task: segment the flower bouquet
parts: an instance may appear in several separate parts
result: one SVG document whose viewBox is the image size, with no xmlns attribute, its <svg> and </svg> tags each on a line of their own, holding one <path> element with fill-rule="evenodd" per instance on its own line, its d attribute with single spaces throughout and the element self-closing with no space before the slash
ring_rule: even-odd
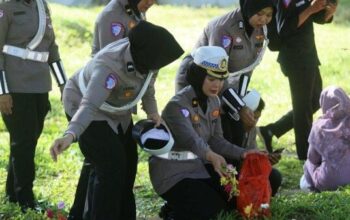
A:
<svg viewBox="0 0 350 220">
<path fill-rule="evenodd" d="M 236 176 L 238 173 L 236 169 L 233 165 L 229 164 L 227 166 L 222 168 L 223 172 L 227 174 L 226 175 L 220 178 L 220 182 L 223 187 L 224 187 L 224 191 L 228 194 L 228 201 L 230 201 L 233 197 L 234 196 L 238 196 L 239 194 L 238 185 L 238 181 L 236 177 Z"/>
<path fill-rule="evenodd" d="M 57 205 L 57 207 L 49 208 L 46 211 L 46 215 L 48 219 L 59 220 L 67 220 L 67 214 L 64 209 L 65 205 L 64 202 L 59 202 Z"/>
</svg>

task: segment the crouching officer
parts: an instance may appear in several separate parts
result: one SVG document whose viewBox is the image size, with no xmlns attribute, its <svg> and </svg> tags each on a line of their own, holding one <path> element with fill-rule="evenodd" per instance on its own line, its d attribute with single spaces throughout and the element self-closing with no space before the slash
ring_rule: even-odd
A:
<svg viewBox="0 0 350 220">
<path fill-rule="evenodd" d="M 92 48 L 92 57 L 94 55 L 108 44 L 127 37 L 130 30 L 132 28 L 140 21 L 145 19 L 145 12 L 154 4 L 155 0 L 111 0 L 97 17 L 95 24 Z M 91 167 L 91 163 L 85 159 L 83 164 L 76 191 L 75 198 L 68 217 L 69 220 L 81 220 L 85 215 L 89 215 L 89 203 L 87 207 L 85 203 L 87 197 L 92 196 L 91 191 L 94 173 Z"/>
<path fill-rule="evenodd" d="M 117 41 L 108 45 L 98 53 L 94 57 L 86 66 L 75 74 L 68 82 L 64 91 L 63 100 L 66 113 L 72 118 L 67 129 L 62 138 L 57 138 L 51 148 L 51 154 L 54 159 L 74 141 L 79 140 L 80 149 L 86 158 L 92 163 L 95 174 L 91 213 L 91 219 L 136 219 L 136 212 L 134 196 L 132 191 L 136 174 L 137 162 L 137 151 L 136 144 L 132 138 L 131 131 L 133 124 L 131 116 L 132 109 L 141 98 L 143 107 L 148 117 L 159 125 L 161 120 L 157 108 L 154 84 L 157 76 L 154 72 L 175 60 L 184 52 L 171 34 L 166 29 L 141 20 L 129 33 L 128 38 Z"/>
<path fill-rule="evenodd" d="M 22 209 L 33 208 L 34 204 L 33 183 L 35 176 L 34 158 L 36 145 L 42 131 L 45 117 L 50 108 L 48 93 L 51 89 L 50 66 L 58 84 L 62 90 L 66 81 L 66 77 L 59 57 L 58 47 L 55 42 L 55 37 L 47 4 L 44 0 L 12 0 L 0 4 L 0 110 L 6 127 L 10 134 L 10 154 L 7 179 L 6 184 L 6 194 L 10 202 L 18 202 Z"/>
<path fill-rule="evenodd" d="M 175 219 L 212 219 L 223 210 L 230 208 L 228 203 L 219 182 L 208 174 L 205 165 L 206 161 L 210 163 L 218 174 L 223 176 L 222 167 L 227 165 L 224 157 L 238 160 L 245 157 L 245 155 L 251 152 L 230 143 L 222 137 L 222 132 L 220 114 L 220 100 L 217 96 L 223 85 L 224 81 L 228 77 L 227 66 L 228 57 L 223 48 L 214 46 L 204 46 L 197 48 L 193 54 L 194 60 L 190 66 L 187 75 L 187 79 L 190 85 L 186 87 L 176 94 L 168 103 L 162 113 L 162 117 L 170 129 L 174 138 L 174 145 L 172 149 L 169 153 L 164 155 L 152 156 L 149 161 L 151 181 L 156 192 L 164 199 L 175 212 Z"/>
</svg>

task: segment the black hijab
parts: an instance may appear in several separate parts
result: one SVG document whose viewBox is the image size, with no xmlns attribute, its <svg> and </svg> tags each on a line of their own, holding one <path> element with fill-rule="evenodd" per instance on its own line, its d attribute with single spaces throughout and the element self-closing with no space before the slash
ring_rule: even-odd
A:
<svg viewBox="0 0 350 220">
<path fill-rule="evenodd" d="M 267 7 L 271 7 L 274 8 L 273 0 L 240 0 L 240 6 L 244 24 L 245 29 L 249 37 L 252 33 L 254 28 L 250 25 L 249 20 L 250 18 L 263 9 Z"/>
<path fill-rule="evenodd" d="M 140 11 L 139 11 L 137 6 L 138 4 L 141 0 L 128 0 L 129 5 L 132 10 L 136 16 L 140 18 Z"/>
<path fill-rule="evenodd" d="M 191 85 L 195 92 L 198 100 L 197 100 L 204 113 L 206 112 L 207 108 L 207 101 L 208 97 L 204 93 L 202 89 L 205 78 L 207 75 L 207 70 L 197 65 L 196 65 L 193 61 L 187 71 L 186 78 L 186 79 L 190 85 Z"/>
<path fill-rule="evenodd" d="M 130 41 L 130 45 L 131 55 L 134 61 L 136 69 L 143 74 L 147 74 L 151 70 L 157 70 L 167 65 L 175 60 L 179 57 L 184 53 L 183 49 L 181 47 L 170 32 L 169 32 L 164 28 L 150 23 L 145 21 L 140 21 L 135 27 L 131 29 L 128 36 Z"/>
</svg>

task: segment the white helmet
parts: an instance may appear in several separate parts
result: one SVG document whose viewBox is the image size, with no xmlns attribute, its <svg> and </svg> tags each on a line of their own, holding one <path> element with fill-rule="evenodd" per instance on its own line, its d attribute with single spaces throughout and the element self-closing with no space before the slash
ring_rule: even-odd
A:
<svg viewBox="0 0 350 220">
<path fill-rule="evenodd" d="M 132 130 L 132 136 L 143 150 L 153 155 L 159 155 L 167 153 L 170 151 L 174 144 L 174 140 L 168 127 L 162 122 L 159 127 L 155 127 L 155 122 L 148 119 L 144 119 L 137 122 L 134 126 Z"/>
</svg>

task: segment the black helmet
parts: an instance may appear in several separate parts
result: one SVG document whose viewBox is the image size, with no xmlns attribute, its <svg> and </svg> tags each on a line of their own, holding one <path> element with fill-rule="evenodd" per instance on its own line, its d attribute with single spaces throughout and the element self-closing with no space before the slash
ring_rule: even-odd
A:
<svg viewBox="0 0 350 220">
<path fill-rule="evenodd" d="M 148 119 L 144 119 L 137 122 L 134 126 L 132 130 L 132 136 L 143 150 L 153 155 L 159 155 L 167 153 L 170 151 L 174 144 L 174 140 L 169 129 L 163 123 L 159 126 L 155 128 L 155 122 Z"/>
</svg>

